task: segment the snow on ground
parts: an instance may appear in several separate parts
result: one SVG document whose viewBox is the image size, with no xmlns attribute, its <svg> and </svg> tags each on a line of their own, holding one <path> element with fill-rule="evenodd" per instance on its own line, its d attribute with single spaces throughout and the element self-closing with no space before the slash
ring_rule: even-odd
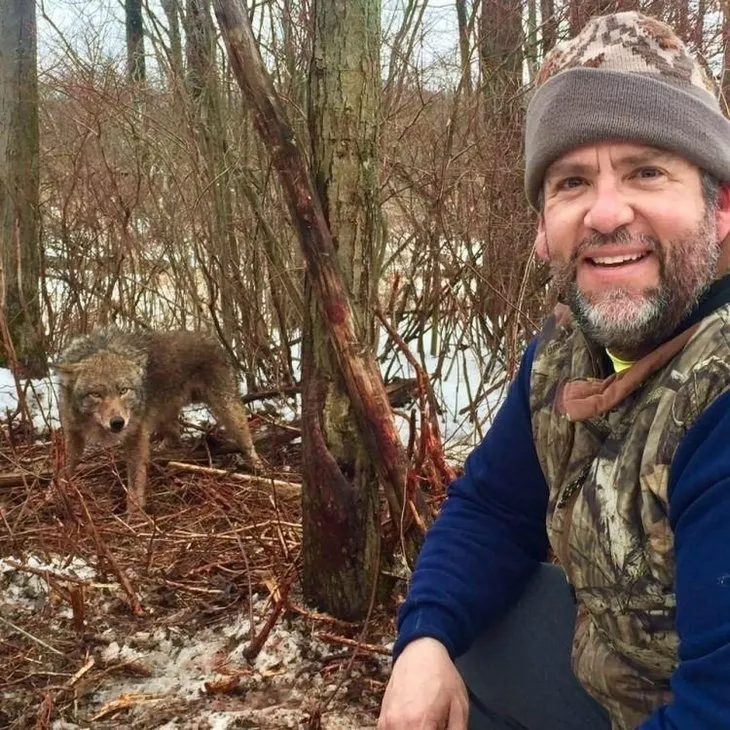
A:
<svg viewBox="0 0 730 730">
<path fill-rule="evenodd" d="M 130 630 L 128 623 L 111 620 L 114 593 L 120 590 L 115 584 L 98 583 L 95 569 L 78 558 L 26 555 L 19 570 L 16 561 L 0 559 L 0 616 L 21 627 L 29 614 L 52 611 L 54 621 L 72 618 L 62 614 L 47 581 L 37 571 L 50 571 L 56 581 L 63 575 L 90 582 L 87 589 L 88 611 L 110 616 L 110 620 L 97 619 L 95 644 L 100 647 L 92 655 L 96 674 L 107 672 L 109 678 L 85 694 L 82 709 L 91 722 L 114 720 L 114 707 L 127 704 L 115 722 L 125 726 L 155 727 L 173 730 L 200 728 L 225 730 L 232 727 L 279 728 L 302 728 L 317 701 L 328 697 L 336 690 L 337 672 L 325 678 L 322 671 L 329 657 L 338 658 L 339 648 L 322 642 L 301 617 L 279 619 L 253 663 L 242 654 L 251 639 L 250 611 L 230 616 L 221 624 L 199 627 L 156 622 L 152 616 L 140 630 Z M 349 730 L 373 728 L 378 697 L 373 694 L 372 701 L 347 702 L 341 697 L 322 717 L 324 730 Z M 254 630 L 259 632 L 272 608 L 266 597 L 253 595 Z M 367 657 L 375 672 L 385 678 L 389 661 L 387 655 Z M 55 730 L 79 730 L 89 724 L 77 725 L 58 718 L 51 727 Z M 355 667 L 348 680 L 348 686 L 362 679 L 362 673 Z M 4 699 L 9 708 L 14 700 L 12 687 Z"/>
</svg>

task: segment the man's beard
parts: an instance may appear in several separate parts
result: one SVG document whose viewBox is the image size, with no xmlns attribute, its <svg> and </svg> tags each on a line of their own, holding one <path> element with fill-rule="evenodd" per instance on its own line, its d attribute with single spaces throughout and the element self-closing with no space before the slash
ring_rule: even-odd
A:
<svg viewBox="0 0 730 730">
<path fill-rule="evenodd" d="M 659 285 L 639 292 L 619 288 L 609 289 L 591 296 L 579 290 L 576 280 L 578 258 L 583 250 L 603 245 L 636 241 L 626 230 L 621 229 L 610 235 L 594 234 L 583 241 L 568 262 L 560 263 L 553 267 L 553 279 L 561 300 L 570 306 L 577 324 L 587 338 L 602 346 L 624 354 L 643 354 L 654 348 L 669 337 L 707 289 L 716 276 L 720 251 L 714 225 L 714 211 L 708 212 L 692 234 L 686 238 L 671 240 L 665 248 L 654 238 L 642 236 L 638 240 L 657 256 L 659 264 Z"/>
</svg>

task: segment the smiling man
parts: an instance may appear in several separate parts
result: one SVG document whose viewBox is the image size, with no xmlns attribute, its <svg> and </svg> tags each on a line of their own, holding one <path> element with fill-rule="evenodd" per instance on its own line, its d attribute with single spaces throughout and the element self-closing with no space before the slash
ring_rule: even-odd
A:
<svg viewBox="0 0 730 730">
<path fill-rule="evenodd" d="M 525 140 L 525 184 L 528 200 L 538 212 L 536 253 L 549 261 L 561 303 L 526 350 L 518 374 L 486 438 L 468 458 L 464 475 L 452 485 L 439 517 L 428 534 L 399 617 L 394 667 L 381 710 L 379 730 L 544 730 L 703 730 L 730 728 L 730 196 L 730 129 L 703 71 L 668 26 L 638 13 L 624 12 L 592 19 L 579 35 L 554 49 L 543 63 L 527 113 Z M 550 546 L 559 564 L 545 564 Z"/>
</svg>

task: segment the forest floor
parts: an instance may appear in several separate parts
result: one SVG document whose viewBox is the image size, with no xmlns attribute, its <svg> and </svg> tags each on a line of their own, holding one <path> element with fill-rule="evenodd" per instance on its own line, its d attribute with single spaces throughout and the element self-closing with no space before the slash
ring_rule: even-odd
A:
<svg viewBox="0 0 730 730">
<path fill-rule="evenodd" d="M 35 729 L 110 728 L 212 730 L 235 728 L 291 728 L 344 730 L 374 728 L 389 669 L 397 604 L 405 590 L 405 581 L 395 575 L 389 603 L 375 606 L 366 621 L 349 624 L 306 607 L 300 591 L 301 529 L 299 486 L 300 445 L 292 429 L 274 428 L 257 448 L 271 466 L 271 476 L 283 483 L 248 481 L 229 464 L 230 457 L 203 439 L 177 455 L 157 455 L 151 464 L 147 515 L 129 522 L 124 515 L 124 468 L 113 451 L 88 455 L 72 480 L 55 479 L 62 450 L 56 440 L 20 447 L 5 437 L 0 452 L 0 729 Z"/>
</svg>

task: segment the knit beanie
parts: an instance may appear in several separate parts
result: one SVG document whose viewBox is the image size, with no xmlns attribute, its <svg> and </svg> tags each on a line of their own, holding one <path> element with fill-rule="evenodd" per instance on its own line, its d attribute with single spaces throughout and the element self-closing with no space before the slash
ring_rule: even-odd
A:
<svg viewBox="0 0 730 730">
<path fill-rule="evenodd" d="M 581 145 L 612 140 L 644 144 L 672 151 L 723 181 L 730 181 L 730 121 L 722 114 L 713 85 L 702 68 L 669 26 L 653 18 L 631 11 L 592 18 L 576 37 L 558 45 L 547 55 L 536 78 L 535 89 L 527 110 L 525 137 L 525 188 L 530 204 L 537 210 L 544 175 L 548 167 L 564 153 Z"/>
</svg>

